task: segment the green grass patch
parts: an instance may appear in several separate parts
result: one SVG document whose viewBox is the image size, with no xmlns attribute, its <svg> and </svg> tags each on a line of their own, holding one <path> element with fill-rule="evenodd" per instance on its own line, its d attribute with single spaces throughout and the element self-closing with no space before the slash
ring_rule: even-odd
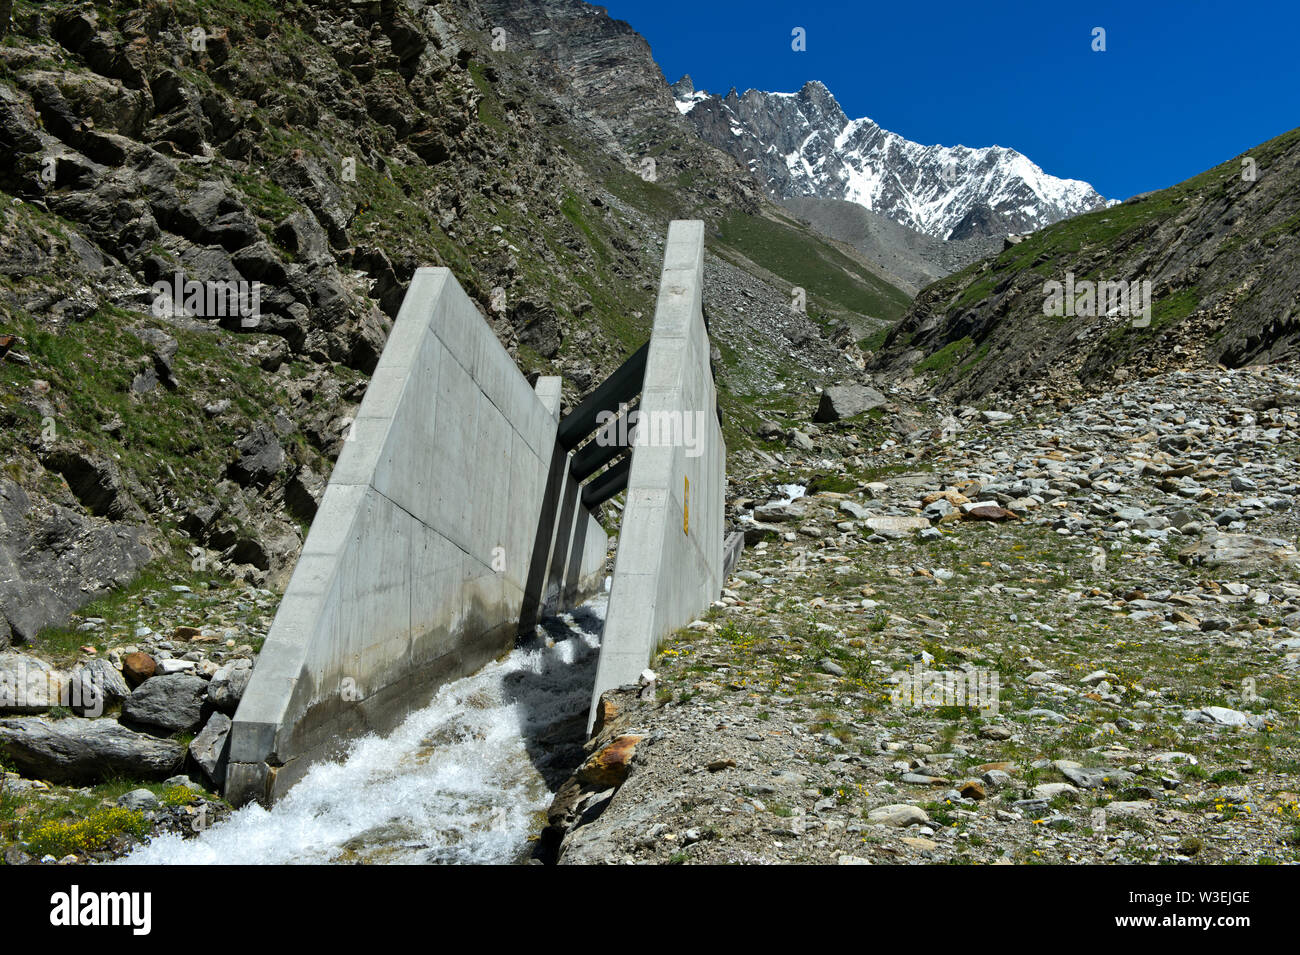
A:
<svg viewBox="0 0 1300 955">
<path fill-rule="evenodd" d="M 910 304 L 910 297 L 838 251 L 801 228 L 759 215 L 750 215 L 736 212 L 721 220 L 716 243 L 734 249 L 758 265 L 791 283 L 792 287 L 804 287 L 809 299 L 818 298 L 852 312 L 890 321 L 898 320 Z"/>
</svg>

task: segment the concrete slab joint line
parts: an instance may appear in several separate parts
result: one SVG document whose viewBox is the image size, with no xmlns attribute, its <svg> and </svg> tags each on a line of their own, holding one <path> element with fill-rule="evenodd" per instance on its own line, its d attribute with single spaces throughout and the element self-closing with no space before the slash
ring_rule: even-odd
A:
<svg viewBox="0 0 1300 955">
<path fill-rule="evenodd" d="M 539 614 L 578 605 L 602 587 L 607 541 L 602 527 L 580 501 L 581 486 L 569 476 L 570 456 L 557 446 L 560 379 L 542 377 L 532 389 L 472 302 L 446 268 L 422 268 L 416 272 L 334 471 L 230 732 L 226 794 L 233 803 L 275 801 L 301 777 L 313 761 L 336 755 L 346 740 L 367 732 L 384 732 L 431 698 L 441 684 L 473 672 L 512 647 L 518 632 L 530 632 Z"/>
<path fill-rule="evenodd" d="M 641 409 L 644 414 L 699 414 L 705 428 L 698 454 L 690 456 L 680 442 L 673 446 L 633 446 L 631 468 L 589 720 L 590 729 L 600 694 L 609 689 L 635 681 L 651 661 L 662 640 L 703 613 L 720 594 L 723 581 L 723 540 L 725 477 L 725 446 L 716 412 L 717 396 L 709 360 L 710 346 L 702 309 L 704 228 L 699 220 L 678 220 L 670 225 L 642 392 Z"/>
</svg>

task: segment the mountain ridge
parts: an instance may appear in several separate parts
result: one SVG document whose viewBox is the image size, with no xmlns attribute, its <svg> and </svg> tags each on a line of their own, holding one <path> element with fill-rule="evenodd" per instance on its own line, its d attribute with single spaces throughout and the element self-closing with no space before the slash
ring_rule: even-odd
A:
<svg viewBox="0 0 1300 955">
<path fill-rule="evenodd" d="M 724 96 L 696 90 L 688 74 L 672 86 L 678 109 L 696 128 L 704 140 L 734 156 L 777 199 L 808 197 L 852 200 L 901 224 L 939 239 L 960 239 L 1029 232 L 1067 217 L 1105 206 L 1107 201 L 1088 183 L 1051 176 L 1018 151 L 1000 146 L 979 147 L 923 145 L 887 130 L 867 118 L 849 119 L 824 83 L 812 79 L 795 93 L 731 90 Z"/>
</svg>

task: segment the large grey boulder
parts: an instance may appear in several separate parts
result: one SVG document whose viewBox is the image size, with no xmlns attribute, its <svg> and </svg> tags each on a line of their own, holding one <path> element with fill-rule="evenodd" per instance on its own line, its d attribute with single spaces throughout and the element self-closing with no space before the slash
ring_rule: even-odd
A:
<svg viewBox="0 0 1300 955">
<path fill-rule="evenodd" d="M 827 387 L 823 392 L 817 409 L 812 419 L 817 422 L 831 422 L 863 413 L 886 404 L 888 399 L 880 392 L 868 386 L 851 384 Z"/>
<path fill-rule="evenodd" d="M 207 681 L 185 672 L 152 677 L 136 688 L 122 705 L 122 717 L 128 722 L 158 728 L 170 733 L 191 731 L 198 728 L 201 722 L 203 705 L 207 690 Z"/>
<path fill-rule="evenodd" d="M 60 720 L 51 720 L 44 717 L 17 717 L 0 720 L 0 753 L 24 775 L 54 782 L 79 785 L 95 783 L 113 776 L 153 779 L 163 779 L 175 772 L 182 762 L 184 751 L 179 743 L 132 731 L 111 719 L 92 719 L 72 717 Z"/>
</svg>

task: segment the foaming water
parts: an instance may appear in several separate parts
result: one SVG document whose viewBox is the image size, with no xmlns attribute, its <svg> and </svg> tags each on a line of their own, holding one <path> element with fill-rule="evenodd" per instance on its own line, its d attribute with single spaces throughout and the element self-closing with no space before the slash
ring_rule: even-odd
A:
<svg viewBox="0 0 1300 955">
<path fill-rule="evenodd" d="M 795 500 L 805 495 L 806 491 L 805 485 L 797 484 L 787 484 L 783 485 L 778 485 L 778 490 L 782 496 L 771 503 L 783 505 L 791 504 Z"/>
<path fill-rule="evenodd" d="M 270 810 L 249 804 L 196 837 L 160 836 L 122 861 L 130 864 L 455 863 L 511 863 L 526 857 L 528 836 L 539 830 L 538 814 L 549 806 L 552 790 L 577 761 L 585 725 L 607 597 L 601 595 L 570 613 L 546 620 L 537 639 L 473 675 L 445 685 L 428 707 L 415 713 L 388 736 L 359 739 L 341 761 L 318 764 Z"/>
</svg>

